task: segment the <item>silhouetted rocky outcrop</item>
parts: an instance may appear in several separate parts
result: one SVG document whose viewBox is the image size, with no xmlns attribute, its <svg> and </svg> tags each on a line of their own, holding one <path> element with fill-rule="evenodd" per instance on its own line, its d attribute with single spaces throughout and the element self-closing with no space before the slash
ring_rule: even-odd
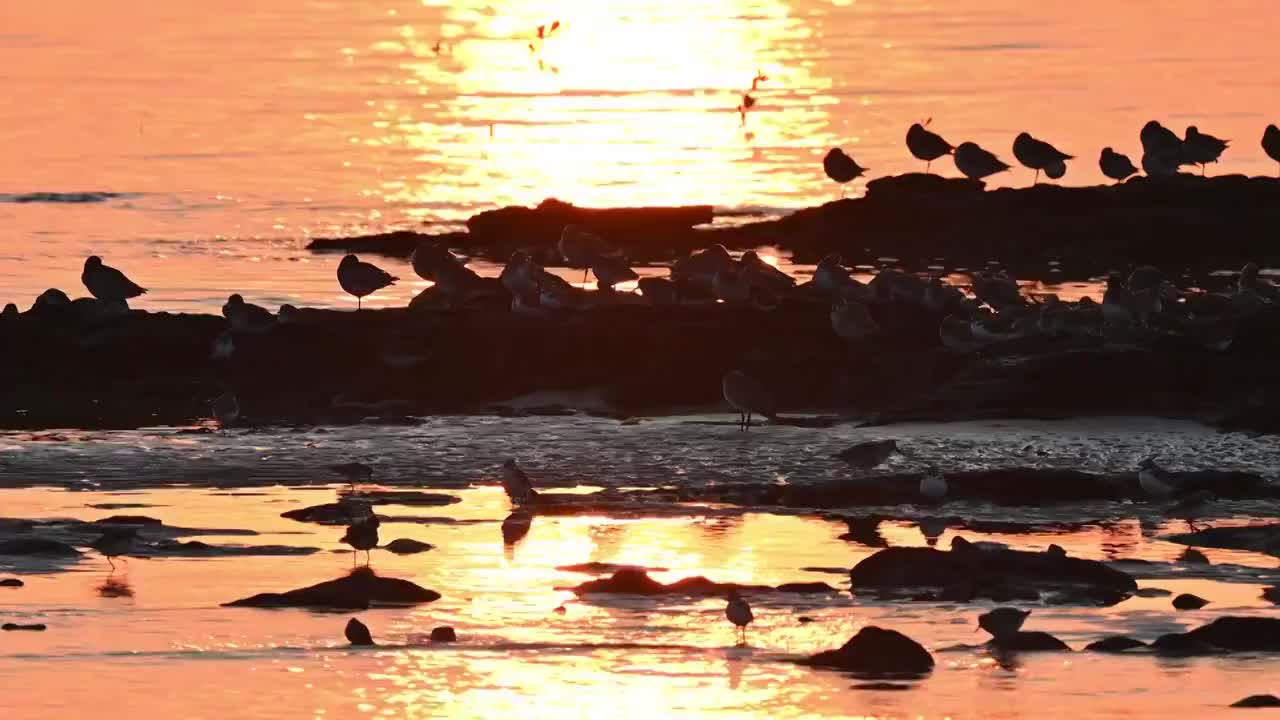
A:
<svg viewBox="0 0 1280 720">
<path fill-rule="evenodd" d="M 346 576 L 307 587 L 282 593 L 264 593 L 223 604 L 228 607 L 284 608 L 289 607 L 344 609 L 366 609 L 372 606 L 404 606 L 428 603 L 441 598 L 438 593 L 403 579 L 380 577 L 368 568 L 359 568 Z"/>
<path fill-rule="evenodd" d="M 867 625 L 839 649 L 823 652 L 802 660 L 801 664 L 838 669 L 864 675 L 922 675 L 931 671 L 935 663 L 929 652 L 920 644 L 900 632 Z"/>
<path fill-rule="evenodd" d="M 573 587 L 565 588 L 579 595 L 602 593 L 645 595 L 686 595 L 690 596 L 707 595 L 725 595 L 731 590 L 758 592 L 774 592 L 806 594 L 839 592 L 834 588 L 822 582 L 786 583 L 776 587 L 743 585 L 732 583 L 718 583 L 701 576 L 695 576 L 681 579 L 666 585 L 649 577 L 643 569 L 626 568 L 617 571 L 609 577 L 585 582 Z"/>
</svg>

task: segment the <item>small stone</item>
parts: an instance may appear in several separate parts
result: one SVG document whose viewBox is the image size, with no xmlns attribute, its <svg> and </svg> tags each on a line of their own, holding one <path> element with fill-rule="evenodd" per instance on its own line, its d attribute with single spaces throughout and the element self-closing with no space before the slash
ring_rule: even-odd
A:
<svg viewBox="0 0 1280 720">
<path fill-rule="evenodd" d="M 1280 697 L 1268 694 L 1261 694 L 1246 697 L 1232 704 L 1231 707 L 1236 708 L 1267 708 L 1280 707 Z"/>
<path fill-rule="evenodd" d="M 0 630 L 7 631 L 43 631 L 47 629 L 46 624 L 25 624 L 5 623 L 0 628 Z"/>
<path fill-rule="evenodd" d="M 1059 545 L 1055 544 L 1051 544 L 1045 551 L 1047 554 L 1059 557 L 1067 557 L 1067 553 L 1065 549 Z"/>
<path fill-rule="evenodd" d="M 1280 604 L 1280 586 L 1271 586 L 1273 587 L 1264 588 L 1261 594 L 1261 597 L 1273 603 Z"/>
<path fill-rule="evenodd" d="M 814 618 L 807 616 L 800 616 L 797 621 L 801 624 L 808 624 L 816 621 Z"/>
<path fill-rule="evenodd" d="M 7 578 L 3 579 L 0 579 L 0 587 L 9 587 L 16 588 L 24 586 L 24 582 L 17 578 Z"/>
<path fill-rule="evenodd" d="M 1192 594 L 1183 593 L 1175 597 L 1172 603 L 1175 608 L 1181 610 L 1194 610 L 1199 609 L 1209 604 L 1209 601 Z"/>
<path fill-rule="evenodd" d="M 1124 652 L 1132 649 L 1143 648 L 1147 647 L 1146 643 L 1126 636 L 1111 636 L 1091 643 L 1085 647 L 1085 651 L 1094 652 L 1106 652 L 1110 653 L 1119 652 Z"/>
<path fill-rule="evenodd" d="M 349 643 L 354 646 L 370 646 L 375 644 L 368 627 L 356 618 L 351 618 L 345 628 L 344 634 Z"/>
<path fill-rule="evenodd" d="M 435 546 L 430 544 L 407 538 L 401 538 L 392 541 L 386 544 L 383 549 L 399 555 L 415 554 L 432 550 Z"/>
<path fill-rule="evenodd" d="M 1172 592 L 1166 589 L 1155 587 L 1144 587 L 1137 590 L 1135 594 L 1139 597 L 1147 598 L 1164 597 L 1172 595 Z"/>
<path fill-rule="evenodd" d="M 435 627 L 431 632 L 430 637 L 431 642 L 442 643 L 449 643 L 457 641 L 457 637 L 453 628 L 448 626 Z"/>
</svg>

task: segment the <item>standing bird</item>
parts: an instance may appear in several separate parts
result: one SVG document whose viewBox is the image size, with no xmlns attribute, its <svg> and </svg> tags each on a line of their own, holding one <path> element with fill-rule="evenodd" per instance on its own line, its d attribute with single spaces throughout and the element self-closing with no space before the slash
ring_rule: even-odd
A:
<svg viewBox="0 0 1280 720">
<path fill-rule="evenodd" d="M 583 282 L 584 287 L 588 275 L 599 256 L 609 254 L 602 237 L 571 224 L 563 228 L 558 243 L 558 251 L 568 267 L 584 269 Z"/>
<path fill-rule="evenodd" d="M 827 176 L 841 185 L 841 196 L 844 197 L 844 185 L 863 175 L 869 169 L 859 166 L 854 159 L 839 148 L 833 148 L 824 156 L 823 167 Z"/>
<path fill-rule="evenodd" d="M 240 407 L 236 397 L 231 391 L 226 391 L 212 401 L 211 406 L 213 416 L 219 425 L 219 429 L 224 430 L 233 425 L 240 415 Z"/>
<path fill-rule="evenodd" d="M 980 180 L 994 174 L 1008 170 L 1011 166 L 998 159 L 995 155 L 972 142 L 965 142 L 956 148 L 953 155 L 955 164 L 958 170 L 967 177 L 971 179 Z"/>
<path fill-rule="evenodd" d="M 1074 157 L 1062 152 L 1050 144 L 1032 137 L 1029 133 L 1023 132 L 1016 137 L 1012 147 L 1013 152 L 1017 160 L 1023 165 L 1036 171 L 1035 179 L 1033 184 L 1038 184 L 1039 172 L 1046 171 L 1059 177 L 1065 173 L 1065 161 Z"/>
<path fill-rule="evenodd" d="M 1188 161 L 1201 166 L 1202 177 L 1205 173 L 1206 164 L 1212 162 L 1216 163 L 1229 144 L 1230 140 L 1223 140 L 1214 136 L 1199 132 L 1197 126 L 1188 126 L 1183 143 L 1185 156 Z"/>
<path fill-rule="evenodd" d="M 732 370 L 722 377 L 722 390 L 724 398 L 740 415 L 739 430 L 749 431 L 753 414 L 758 413 L 771 420 L 776 420 L 772 395 L 759 381 L 739 370 Z"/>
<path fill-rule="evenodd" d="M 232 294 L 222 308 L 222 314 L 227 320 L 233 332 L 253 334 L 265 332 L 276 324 L 276 318 L 266 309 L 260 306 L 245 302 L 241 294 Z"/>
<path fill-rule="evenodd" d="M 843 299 L 833 306 L 830 315 L 831 326 L 835 334 L 847 342 L 853 343 L 879 332 L 879 327 L 865 304 L 854 300 Z"/>
<path fill-rule="evenodd" d="M 864 471 L 872 469 L 881 465 L 895 452 L 900 452 L 897 445 L 897 441 L 893 439 L 884 439 L 868 441 L 856 444 L 839 453 L 834 456 L 858 470 Z"/>
<path fill-rule="evenodd" d="M 1115 152 L 1111 147 L 1107 147 L 1102 150 L 1099 161 L 1100 169 L 1105 176 L 1116 181 L 1123 181 L 1130 176 L 1138 172 L 1138 168 L 1135 167 L 1128 156 Z"/>
<path fill-rule="evenodd" d="M 104 264 L 99 256 L 90 256 L 85 260 L 81 278 L 84 285 L 96 299 L 111 302 L 127 302 L 128 299 L 145 294 L 147 290 L 133 282 L 120 271 Z"/>
<path fill-rule="evenodd" d="M 503 477 L 502 484 L 504 489 L 509 498 L 514 505 L 521 506 L 528 504 L 538 495 L 533 488 L 532 482 L 525 472 L 520 468 L 513 459 L 507 459 L 502 466 Z"/>
<path fill-rule="evenodd" d="M 379 290 L 394 284 L 398 278 L 371 264 L 360 261 L 355 254 L 346 254 L 337 268 L 337 278 L 342 289 L 349 294 L 358 298 L 358 310 L 362 309 L 362 298 Z"/>
<path fill-rule="evenodd" d="M 851 276 L 849 270 L 842 265 L 842 257 L 838 254 L 832 254 L 823 258 L 816 267 L 813 275 L 812 286 L 821 293 L 829 298 L 837 301 L 846 298 L 855 298 L 866 295 L 867 290 L 866 286 Z"/>
<path fill-rule="evenodd" d="M 909 129 L 906 136 L 906 143 L 909 150 L 915 158 L 926 161 L 926 173 L 929 173 L 933 161 L 953 152 L 955 148 L 939 135 L 928 130 L 921 123 L 915 123 Z"/>
<path fill-rule="evenodd" d="M 1139 466 L 1138 479 L 1140 487 L 1148 496 L 1158 499 L 1167 499 L 1175 493 L 1175 483 L 1171 473 L 1155 463 L 1155 455 L 1142 460 Z"/>
<path fill-rule="evenodd" d="M 737 628 L 740 635 L 740 646 L 746 646 L 746 628 L 754 619 L 750 605 L 740 594 L 738 590 L 735 588 L 730 590 L 727 596 L 728 603 L 725 609 L 725 615 Z"/>
<path fill-rule="evenodd" d="M 986 631 L 997 639 L 1019 632 L 1031 611 L 1008 607 L 1000 607 L 979 615 L 978 624 L 981 629 Z"/>
<path fill-rule="evenodd" d="M 1274 124 L 1269 124 L 1265 130 L 1261 143 L 1262 148 L 1269 157 L 1280 165 L 1280 129 Z"/>
<path fill-rule="evenodd" d="M 600 255 L 592 261 L 590 269 L 597 279 L 597 289 L 603 292 L 613 292 L 615 284 L 638 280 L 639 276 L 622 258 Z"/>
<path fill-rule="evenodd" d="M 131 527 L 110 527 L 105 529 L 102 535 L 91 543 L 89 547 L 97 551 L 108 559 L 111 569 L 115 569 L 113 558 L 127 554 L 131 550 L 137 535 L 137 528 Z"/>
<path fill-rule="evenodd" d="M 373 475 L 373 467 L 356 461 L 338 464 L 329 465 L 328 469 L 350 484 L 352 496 L 357 494 L 358 483 L 369 484 Z"/>
<path fill-rule="evenodd" d="M 919 489 L 921 495 L 931 502 L 940 503 L 946 497 L 948 490 L 948 485 L 944 476 L 934 467 L 930 466 L 920 480 Z"/>
<path fill-rule="evenodd" d="M 363 518 L 349 525 L 340 542 L 347 544 L 353 548 L 353 567 L 358 556 L 354 554 L 360 551 L 366 552 L 366 567 L 371 562 L 370 551 L 378 546 L 379 542 L 378 529 L 380 522 L 375 515 L 370 514 L 368 518 Z"/>
</svg>

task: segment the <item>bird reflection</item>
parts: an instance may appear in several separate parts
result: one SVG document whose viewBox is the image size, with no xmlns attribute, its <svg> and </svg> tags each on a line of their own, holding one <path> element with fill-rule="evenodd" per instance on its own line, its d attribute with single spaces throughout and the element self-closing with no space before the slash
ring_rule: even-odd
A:
<svg viewBox="0 0 1280 720">
<path fill-rule="evenodd" d="M 863 517 L 845 517 L 844 520 L 848 528 L 848 532 L 839 536 L 840 540 L 855 542 L 870 548 L 881 548 L 888 547 L 888 543 L 880 533 L 879 526 L 884 518 L 874 515 Z M 925 531 L 922 519 L 921 529 L 928 538 L 928 532 Z M 945 523 L 941 529 L 945 530 Z"/>
<path fill-rule="evenodd" d="M 103 598 L 130 598 L 134 597 L 134 591 L 130 583 L 127 575 L 117 576 L 111 573 L 103 582 L 95 588 L 99 596 Z"/>
<path fill-rule="evenodd" d="M 917 524 L 921 532 L 924 536 L 929 547 L 934 547 L 940 537 L 948 528 L 948 522 L 947 518 L 931 517 L 918 519 Z"/>
<path fill-rule="evenodd" d="M 504 545 L 508 547 L 513 546 L 526 536 L 532 527 L 533 513 L 525 509 L 516 509 L 504 519 L 501 527 Z"/>
<path fill-rule="evenodd" d="M 726 655 L 725 662 L 725 668 L 727 672 L 728 682 L 728 688 L 735 690 L 741 685 L 745 664 L 742 657 L 737 652 L 732 652 Z"/>
</svg>

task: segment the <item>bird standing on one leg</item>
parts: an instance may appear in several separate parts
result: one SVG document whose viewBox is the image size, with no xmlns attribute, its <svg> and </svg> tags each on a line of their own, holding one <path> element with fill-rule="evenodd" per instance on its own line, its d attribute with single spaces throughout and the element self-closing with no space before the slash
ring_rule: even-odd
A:
<svg viewBox="0 0 1280 720">
<path fill-rule="evenodd" d="M 739 646 L 746 646 L 746 627 L 755 619 L 749 604 L 740 594 L 736 588 L 729 591 L 727 598 L 728 602 L 725 611 L 725 615 L 737 628 L 740 636 Z"/>
</svg>

